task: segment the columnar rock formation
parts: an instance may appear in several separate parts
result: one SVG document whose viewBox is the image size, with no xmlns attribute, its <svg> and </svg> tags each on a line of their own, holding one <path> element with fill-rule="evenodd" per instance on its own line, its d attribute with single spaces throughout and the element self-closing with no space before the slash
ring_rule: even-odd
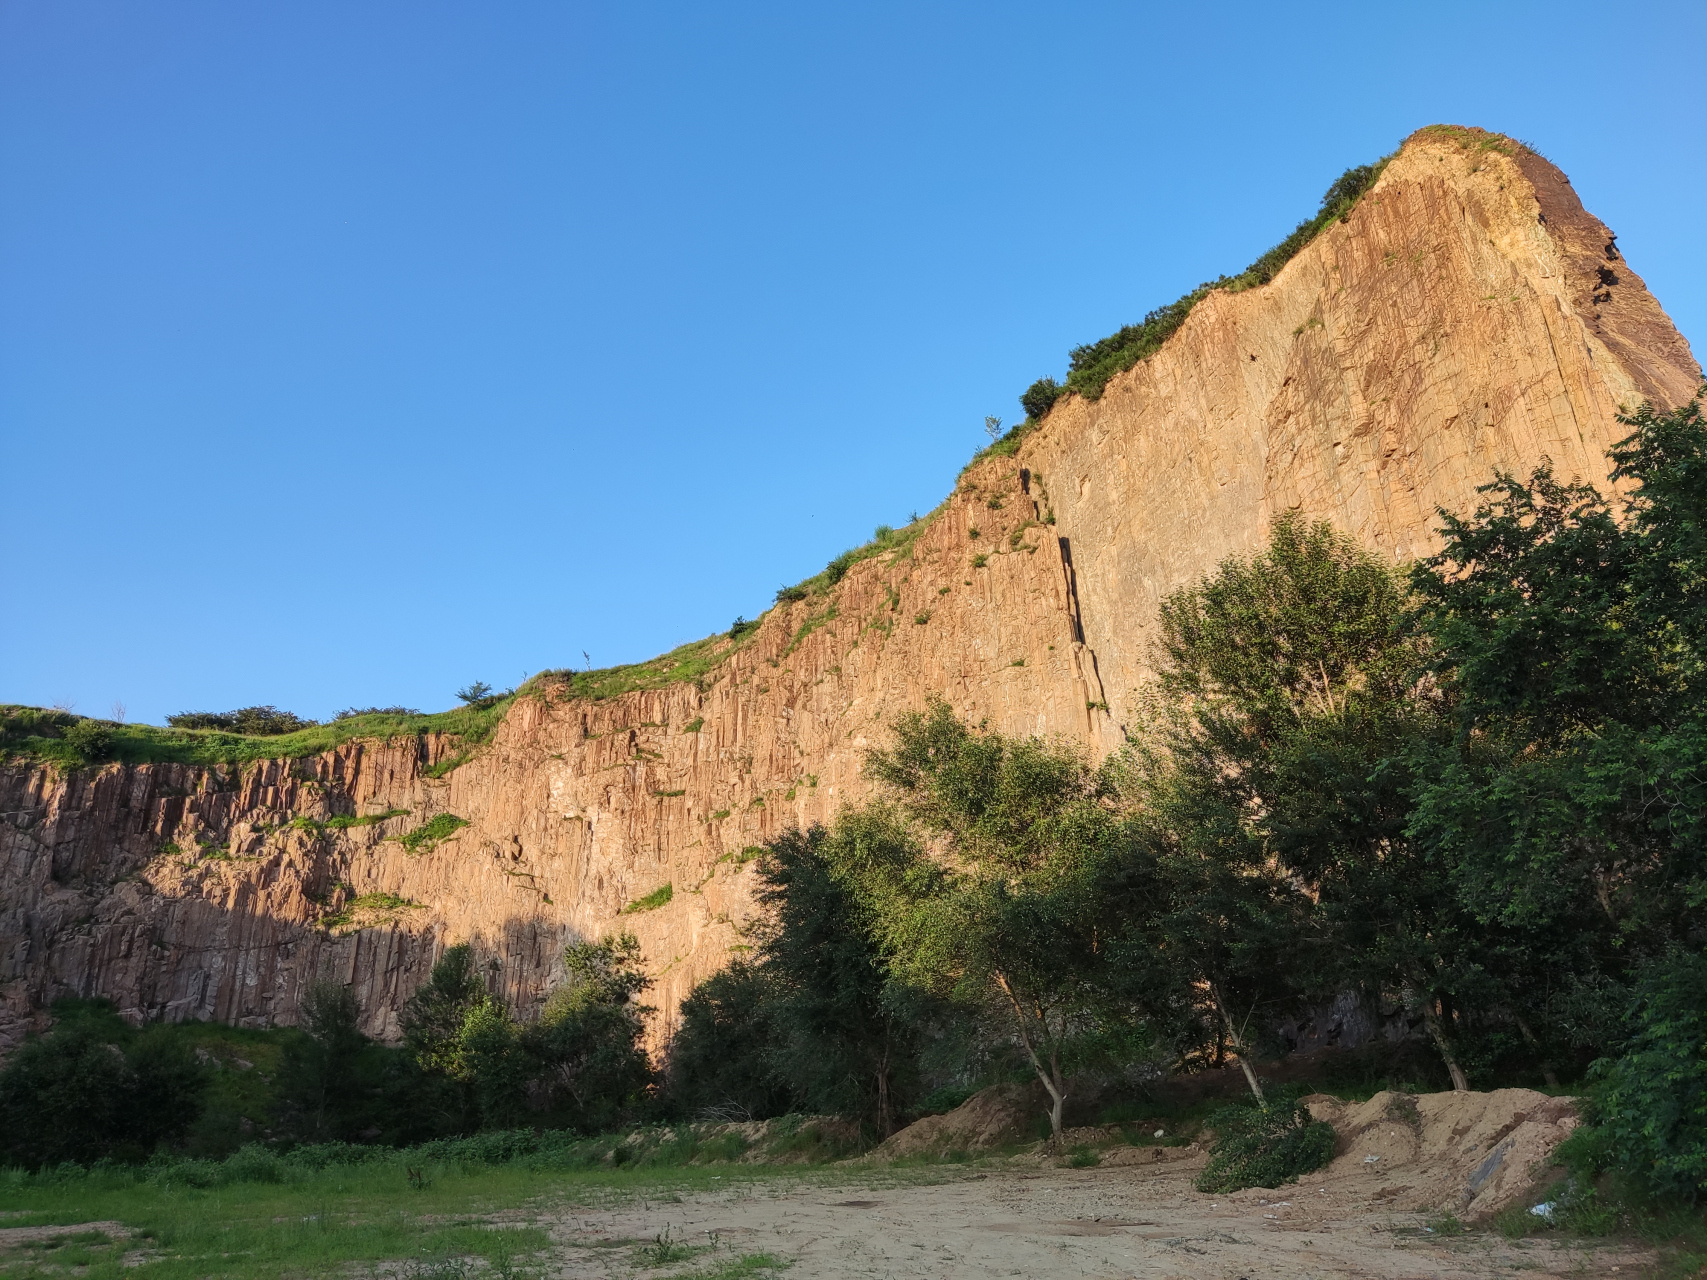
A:
<svg viewBox="0 0 1707 1280">
<path fill-rule="evenodd" d="M 241 770 L 119 764 L 72 772 L 0 768 L 0 1049 L 56 994 L 107 994 L 133 1015 L 214 1018 L 256 1025 L 292 1021 L 303 984 L 322 975 L 354 983 L 374 1032 L 394 1036 L 399 1007 L 446 944 L 472 941 L 499 993 L 528 1010 L 557 976 L 564 942 L 626 928 L 637 934 L 656 980 L 657 1036 L 667 1035 L 681 996 L 740 950 L 753 909 L 750 850 L 786 827 L 826 818 L 866 794 L 859 761 L 895 715 L 940 695 L 966 716 L 1010 733 L 1065 734 L 1098 754 L 1116 747 L 1134 712 L 1159 599 L 1231 556 L 1256 550 L 1280 511 L 1330 519 L 1399 561 L 1434 547 L 1435 508 L 1468 509 L 1496 468 L 1524 472 L 1547 456 L 1562 475 L 1603 481 L 1618 408 L 1686 401 L 1702 375 L 1681 336 L 1558 171 L 1539 157 L 1474 131 L 1426 130 L 1409 140 L 1369 194 L 1262 289 L 1209 295 L 1159 353 L 1112 381 L 1098 402 L 1066 398 L 1012 458 L 988 458 L 966 471 L 946 506 L 904 553 L 862 561 L 829 594 L 777 608 L 702 680 L 598 701 L 573 700 L 549 680 L 529 689 L 485 748 L 438 778 L 428 771 L 460 749 L 435 737 L 347 744 L 320 757 L 268 762 Z M 398 838 L 438 813 L 467 820 L 443 838 L 407 850 Z M 397 814 L 341 830 L 293 820 Z M 668 883 L 671 901 L 650 911 L 624 908 Z"/>
</svg>

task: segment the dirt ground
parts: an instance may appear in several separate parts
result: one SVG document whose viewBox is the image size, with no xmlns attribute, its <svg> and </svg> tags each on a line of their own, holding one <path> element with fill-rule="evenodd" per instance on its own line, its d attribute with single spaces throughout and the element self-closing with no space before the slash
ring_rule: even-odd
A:
<svg viewBox="0 0 1707 1280">
<path fill-rule="evenodd" d="M 744 1255 L 769 1254 L 788 1263 L 787 1280 L 839 1277 L 1142 1277 L 1146 1280 L 1282 1280 L 1335 1277 L 1399 1280 L 1471 1277 L 1639 1275 L 1652 1258 L 1625 1245 L 1542 1238 L 1508 1240 L 1487 1229 L 1451 1236 L 1428 1230 L 1429 1216 L 1384 1208 L 1381 1177 L 1370 1173 L 1307 1181 L 1279 1192 L 1247 1191 L 1220 1198 L 1200 1195 L 1190 1185 L 1202 1157 L 1154 1165 L 1089 1168 L 997 1168 L 953 1174 L 935 1185 L 902 1185 L 857 1179 L 845 1184 L 747 1183 L 728 1193 L 692 1194 L 670 1203 L 632 1203 L 603 1210 L 576 1210 L 544 1221 L 559 1246 L 551 1273 L 567 1277 L 715 1274 Z M 653 1268 L 641 1247 L 660 1238 L 700 1248 L 696 1255 Z"/>
</svg>

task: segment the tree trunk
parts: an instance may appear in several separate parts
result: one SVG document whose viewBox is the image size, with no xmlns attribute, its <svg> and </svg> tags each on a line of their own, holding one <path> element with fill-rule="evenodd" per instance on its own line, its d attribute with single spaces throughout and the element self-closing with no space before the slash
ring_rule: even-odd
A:
<svg viewBox="0 0 1707 1280">
<path fill-rule="evenodd" d="M 1058 1152 L 1061 1145 L 1062 1115 L 1066 1092 L 1065 1082 L 1060 1077 L 1058 1055 L 1052 1052 L 1050 1068 L 1046 1069 L 1034 1047 L 1027 1030 L 1024 1009 L 1003 974 L 997 974 L 994 979 L 1009 999 L 1016 1014 L 1016 1023 L 1022 1044 L 1038 1078 L 1050 1096 L 1051 1148 Z"/>
<path fill-rule="evenodd" d="M 1266 1101 L 1259 1081 L 1250 1062 L 1250 1056 L 1240 1029 L 1234 1021 L 1217 985 L 1211 983 L 1210 992 L 1225 1026 L 1227 1039 L 1231 1044 L 1248 1084 L 1259 1104 Z"/>
<path fill-rule="evenodd" d="M 1539 1040 L 1521 1014 L 1514 1014 L 1514 1019 L 1527 1043 L 1536 1051 L 1545 1083 L 1548 1087 L 1557 1088 L 1561 1084 L 1550 1061 L 1546 1055 Z"/>
<path fill-rule="evenodd" d="M 1445 1032 L 1444 1025 L 1433 996 L 1426 996 L 1422 1002 L 1425 1024 L 1448 1070 L 1455 1092 L 1469 1092 L 1467 1077 L 1455 1058 Z"/>
<path fill-rule="evenodd" d="M 892 1133 L 892 1118 L 890 1108 L 889 1083 L 889 1067 L 891 1044 L 888 1019 L 885 1019 L 882 1052 L 875 1069 L 875 1081 L 877 1093 L 877 1125 L 881 1141 Z"/>
</svg>

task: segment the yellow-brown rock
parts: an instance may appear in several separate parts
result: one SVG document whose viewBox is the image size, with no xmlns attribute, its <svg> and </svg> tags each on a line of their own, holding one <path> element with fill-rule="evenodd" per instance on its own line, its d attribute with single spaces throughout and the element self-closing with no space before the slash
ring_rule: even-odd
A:
<svg viewBox="0 0 1707 1280">
<path fill-rule="evenodd" d="M 967 471 L 944 509 L 904 555 L 861 562 L 829 594 L 779 608 L 702 681 L 595 701 L 565 699 L 552 684 L 518 700 L 488 746 L 437 780 L 425 771 L 459 749 L 436 738 L 348 744 L 323 756 L 232 771 L 165 765 L 0 770 L 0 1048 L 59 994 L 108 995 L 133 1016 L 208 1017 L 255 1025 L 292 1021 L 303 984 L 324 975 L 354 984 L 374 1033 L 395 1036 L 397 1011 L 444 945 L 473 942 L 496 990 L 525 1013 L 559 975 L 564 942 L 626 928 L 637 934 L 657 984 L 655 1038 L 667 1037 L 680 998 L 738 951 L 754 911 L 746 849 L 866 795 L 859 762 L 896 714 L 936 697 L 1006 733 L 1066 734 L 1099 753 L 1116 747 L 1133 712 L 1161 597 L 1264 541 L 1274 516 L 1291 509 L 1333 521 L 1399 562 L 1435 547 L 1436 508 L 1466 510 L 1496 469 L 1523 472 L 1549 457 L 1561 475 L 1603 482 L 1619 408 L 1686 401 L 1702 376 L 1683 339 L 1557 170 L 1539 157 L 1474 130 L 1428 129 L 1410 139 L 1367 196 L 1261 289 L 1209 295 L 1159 353 L 1112 381 L 1099 401 L 1062 400 L 1014 458 L 988 458 Z M 469 824 L 410 853 L 397 837 L 443 812 Z M 367 826 L 325 831 L 293 819 L 405 811 Z M 625 913 L 623 908 L 668 883 L 668 905 Z"/>
</svg>

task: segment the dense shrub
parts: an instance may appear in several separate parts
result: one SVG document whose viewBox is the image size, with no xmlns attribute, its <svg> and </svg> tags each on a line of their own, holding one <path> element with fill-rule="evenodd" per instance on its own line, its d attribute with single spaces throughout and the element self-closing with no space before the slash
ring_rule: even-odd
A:
<svg viewBox="0 0 1707 1280">
<path fill-rule="evenodd" d="M 67 1161 L 86 1163 L 105 1158 L 131 1160 L 143 1159 L 159 1144 L 181 1136 L 198 1116 L 206 1077 L 186 1048 L 164 1036 L 166 1027 L 137 1032 L 121 1021 L 108 1001 L 60 1001 L 55 1005 L 56 1025 L 48 1034 L 25 1041 L 0 1073 L 0 1162 L 35 1168 Z"/>
<path fill-rule="evenodd" d="M 417 709 L 396 705 L 384 707 L 348 708 L 338 711 L 334 717 L 334 721 L 341 721 L 360 716 L 376 715 L 408 717 L 420 716 L 422 713 Z"/>
<path fill-rule="evenodd" d="M 1209 1160 L 1194 1184 L 1199 1191 L 1218 1194 L 1234 1192 L 1248 1187 L 1277 1188 L 1327 1164 L 1333 1157 L 1336 1135 L 1331 1125 L 1317 1120 L 1291 1096 L 1280 1094 L 1263 1104 L 1239 1103 L 1220 1108 L 1209 1116 L 1208 1125 L 1216 1133 Z"/>
<path fill-rule="evenodd" d="M 230 712 L 219 713 L 202 711 L 181 713 L 167 717 L 168 724 L 174 728 L 219 730 L 253 736 L 279 736 L 315 726 L 319 723 L 279 709 L 269 704 L 246 707 Z"/>
<path fill-rule="evenodd" d="M 1059 398 L 1066 393 L 1066 388 L 1050 377 L 1037 379 L 1020 397 L 1020 402 L 1028 418 L 1034 421 L 1040 421 Z"/>
<path fill-rule="evenodd" d="M 85 761 L 93 762 L 105 759 L 111 754 L 113 744 L 111 729 L 97 720 L 85 719 L 78 721 L 65 730 L 63 736 Z"/>
<path fill-rule="evenodd" d="M 681 1114 L 742 1120 L 771 1118 L 794 1110 L 794 1094 L 773 1064 L 772 1056 L 779 1034 L 774 1006 L 775 987 L 764 969 L 739 959 L 723 971 L 702 982 L 681 1005 L 679 1025 L 669 1049 L 667 1096 L 673 1107 Z"/>
<path fill-rule="evenodd" d="M 1586 1175 L 1617 1167 L 1633 1174 L 1654 1192 L 1696 1199 L 1707 1190 L 1707 956 L 1676 949 L 1642 974 L 1630 1012 L 1631 1034 L 1620 1057 L 1598 1061 L 1591 1070 L 1586 1124 L 1562 1146 L 1560 1156 Z"/>
</svg>

